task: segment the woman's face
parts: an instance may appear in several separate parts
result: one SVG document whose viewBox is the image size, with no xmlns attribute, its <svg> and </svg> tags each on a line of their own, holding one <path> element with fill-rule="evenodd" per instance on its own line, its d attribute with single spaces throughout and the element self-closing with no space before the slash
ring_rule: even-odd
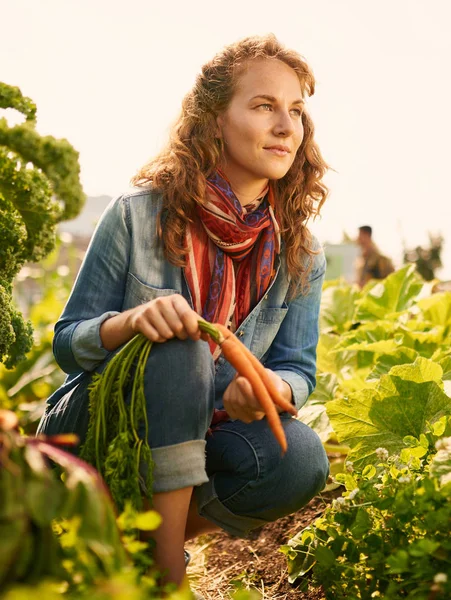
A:
<svg viewBox="0 0 451 600">
<path fill-rule="evenodd" d="M 303 138 L 302 112 L 304 106 L 300 82 L 294 70 L 283 62 L 275 59 L 259 59 L 249 63 L 239 78 L 236 91 L 227 110 L 217 118 L 219 133 L 224 143 L 224 153 L 221 167 L 231 182 L 241 186 L 254 184 L 269 179 L 279 180 L 289 171 Z"/>
</svg>

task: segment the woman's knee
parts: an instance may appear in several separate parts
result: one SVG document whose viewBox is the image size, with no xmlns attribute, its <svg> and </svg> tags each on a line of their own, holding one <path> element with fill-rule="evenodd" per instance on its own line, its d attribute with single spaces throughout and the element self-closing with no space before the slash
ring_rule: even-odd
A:
<svg viewBox="0 0 451 600">
<path fill-rule="evenodd" d="M 203 439 L 210 424 L 214 406 L 214 365 L 208 344 L 202 341 L 182 340 L 175 339 L 159 344 L 154 344 L 148 358 L 144 378 L 147 413 L 150 428 L 149 441 L 152 447 L 156 447 L 179 443 L 195 439 Z"/>
<path fill-rule="evenodd" d="M 329 474 L 329 464 L 325 450 L 317 434 L 305 424 L 286 416 L 282 418 L 289 448 L 283 458 L 278 445 L 270 432 L 253 438 L 252 442 L 256 464 L 257 475 L 244 486 L 241 491 L 232 498 L 224 500 L 227 508 L 236 514 L 252 516 L 269 521 L 273 521 L 281 517 L 295 512 L 304 506 L 324 488 Z M 263 424 L 255 425 L 255 430 L 260 427 L 264 430 Z"/>
</svg>

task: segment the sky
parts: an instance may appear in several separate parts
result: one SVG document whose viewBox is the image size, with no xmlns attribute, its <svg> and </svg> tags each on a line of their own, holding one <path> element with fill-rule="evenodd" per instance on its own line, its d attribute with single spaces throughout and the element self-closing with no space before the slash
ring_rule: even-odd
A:
<svg viewBox="0 0 451 600">
<path fill-rule="evenodd" d="M 170 126 L 178 113 L 183 96 L 190 89 L 203 63 L 211 59 L 223 46 L 248 35 L 272 32 L 286 45 L 300 52 L 311 66 L 317 81 L 316 92 L 307 105 L 316 126 L 316 139 L 331 169 L 325 179 L 331 193 L 312 229 L 324 244 L 341 242 L 344 230 L 353 237 L 359 225 L 372 224 L 376 243 L 400 265 L 403 248 L 428 244 L 428 232 L 444 235 L 443 269 L 438 274 L 444 279 L 451 279 L 451 195 L 450 191 L 451 89 L 451 3 L 447 0 L 259 0 L 229 0 L 223 4 L 204 0 L 174 0 L 165 2 L 146 0 L 0 0 L 3 30 L 0 39 L 0 80 L 18 87 L 38 104 L 38 132 L 68 139 L 80 153 L 81 179 L 86 194 L 115 196 L 128 189 L 130 177 L 164 145 Z"/>
</svg>

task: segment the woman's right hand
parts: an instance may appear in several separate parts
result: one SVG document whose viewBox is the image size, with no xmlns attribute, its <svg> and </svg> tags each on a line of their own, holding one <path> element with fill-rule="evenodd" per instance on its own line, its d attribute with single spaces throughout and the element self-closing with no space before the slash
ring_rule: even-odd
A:
<svg viewBox="0 0 451 600">
<path fill-rule="evenodd" d="M 186 299 L 181 294 L 173 294 L 168 296 L 161 296 L 146 303 L 138 306 L 130 310 L 128 316 L 128 322 L 134 334 L 141 333 L 153 342 L 164 342 L 175 337 L 182 340 L 189 338 L 195 341 L 209 338 L 199 330 L 198 322 L 201 318 L 190 306 Z"/>
</svg>

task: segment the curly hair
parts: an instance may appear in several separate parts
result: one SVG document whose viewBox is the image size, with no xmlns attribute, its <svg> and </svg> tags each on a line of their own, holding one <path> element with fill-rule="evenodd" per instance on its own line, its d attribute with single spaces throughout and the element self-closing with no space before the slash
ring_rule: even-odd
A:
<svg viewBox="0 0 451 600">
<path fill-rule="evenodd" d="M 227 46 L 202 68 L 191 91 L 183 99 L 181 113 L 173 127 L 166 148 L 139 170 L 132 180 L 133 185 L 150 186 L 163 194 L 164 229 L 159 222 L 159 230 L 167 259 L 175 265 L 184 266 L 186 257 L 185 232 L 187 224 L 194 219 L 195 203 L 204 204 L 206 180 L 220 163 L 222 152 L 222 140 L 217 138 L 217 117 L 227 109 L 235 92 L 241 74 L 250 61 L 257 59 L 276 59 L 282 61 L 295 71 L 299 79 L 303 96 L 314 94 L 315 80 L 311 70 L 303 58 L 297 52 L 285 48 L 272 33 L 264 36 L 249 37 Z M 311 248 L 311 235 L 306 225 L 310 218 L 317 216 L 328 194 L 328 189 L 321 180 L 328 168 L 314 139 L 314 125 L 307 112 L 303 110 L 302 119 L 304 130 L 303 141 L 289 170 L 283 178 L 272 182 L 276 205 L 276 211 L 284 241 L 288 271 L 295 289 L 307 287 L 307 277 L 312 265 L 312 256 L 318 252 Z"/>
</svg>

